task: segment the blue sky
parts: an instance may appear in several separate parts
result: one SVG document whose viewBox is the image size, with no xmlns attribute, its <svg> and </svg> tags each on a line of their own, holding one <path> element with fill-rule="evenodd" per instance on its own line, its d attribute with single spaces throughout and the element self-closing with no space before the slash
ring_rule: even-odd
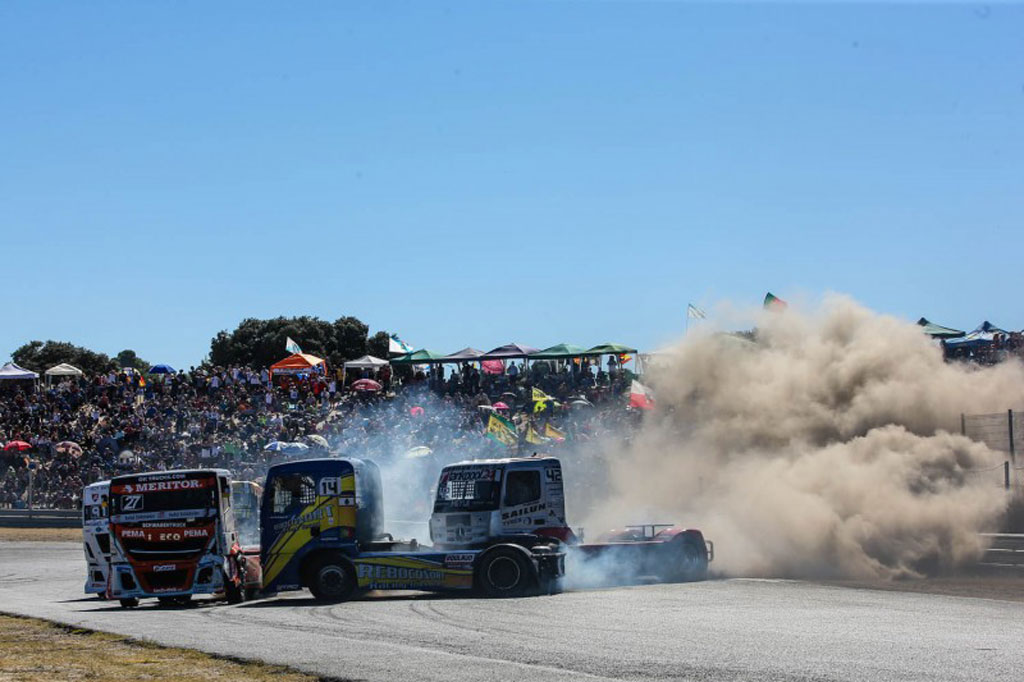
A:
<svg viewBox="0 0 1024 682">
<path fill-rule="evenodd" d="M 648 349 L 682 334 L 686 304 L 758 303 L 768 289 L 784 298 L 812 300 L 827 291 L 845 292 L 879 311 L 969 328 L 986 318 L 1006 327 L 1024 327 L 1020 255 L 1024 242 L 1024 6 L 1008 4 L 818 4 L 540 1 L 374 2 L 242 3 L 0 2 L 0 229 L 4 254 L 0 356 L 33 338 L 67 340 L 112 354 L 129 347 L 151 361 L 189 366 L 205 356 L 211 336 L 249 316 L 356 315 L 376 330 L 396 331 L 413 344 L 448 351 L 470 345 L 626 342 Z"/>
</svg>

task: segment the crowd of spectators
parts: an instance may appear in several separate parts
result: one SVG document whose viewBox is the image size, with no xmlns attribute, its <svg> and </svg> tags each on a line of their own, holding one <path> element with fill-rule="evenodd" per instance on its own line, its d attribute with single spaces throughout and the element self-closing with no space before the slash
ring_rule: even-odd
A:
<svg viewBox="0 0 1024 682">
<path fill-rule="evenodd" d="M 609 432 L 626 433 L 638 418 L 626 406 L 630 374 L 612 355 L 605 369 L 596 359 L 576 362 L 509 362 L 501 373 L 484 373 L 476 362 L 446 370 L 438 365 L 392 377 L 391 368 L 345 375 L 271 376 L 267 369 L 236 367 L 198 369 L 163 375 L 145 375 L 131 369 L 52 383 L 4 382 L 0 387 L 0 444 L 24 443 L 0 452 L 0 507 L 77 508 L 84 484 L 138 471 L 217 466 L 228 468 L 240 479 L 258 480 L 272 462 L 288 455 L 267 448 L 272 443 L 303 443 L 309 454 L 337 454 L 393 460 L 411 451 L 430 452 L 431 462 L 511 454 L 531 449 L 559 450 Z M 511 448 L 484 436 L 486 423 L 492 413 L 502 414 L 518 427 L 519 444 Z M 379 391 L 352 391 L 349 386 L 358 378 L 377 379 L 384 387 Z M 552 399 L 534 402 L 535 387 Z M 528 439 L 528 434 L 540 436 L 544 443 Z M 543 433 L 562 434 L 548 441 Z"/>
</svg>

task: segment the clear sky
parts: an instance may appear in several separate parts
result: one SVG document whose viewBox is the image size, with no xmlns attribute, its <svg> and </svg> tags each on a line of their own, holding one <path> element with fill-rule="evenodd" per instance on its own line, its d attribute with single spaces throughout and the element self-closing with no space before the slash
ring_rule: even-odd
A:
<svg viewBox="0 0 1024 682">
<path fill-rule="evenodd" d="M 66 340 L 112 354 L 129 347 L 151 361 L 189 366 L 206 355 L 212 335 L 252 315 L 354 315 L 413 344 L 447 352 L 469 345 L 485 349 L 511 341 L 534 345 L 615 341 L 651 349 L 683 332 L 685 304 L 758 303 L 768 290 L 784 298 L 812 300 L 828 290 L 847 293 L 877 310 L 969 329 L 984 319 L 1015 329 L 1024 326 L 1022 261 L 1024 202 L 1024 6 L 1011 4 L 808 4 L 575 1 L 347 2 L 7 2 L 0 3 L 0 230 L 3 258 L 0 356 L 32 338 Z"/>
</svg>

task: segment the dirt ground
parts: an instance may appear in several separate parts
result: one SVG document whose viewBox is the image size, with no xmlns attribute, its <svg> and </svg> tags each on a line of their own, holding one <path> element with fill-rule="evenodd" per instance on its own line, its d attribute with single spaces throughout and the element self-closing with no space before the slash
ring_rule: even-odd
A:
<svg viewBox="0 0 1024 682">
<path fill-rule="evenodd" d="M 69 541 L 81 543 L 82 539 L 82 530 L 77 528 L 16 528 L 0 527 L 0 541 L 39 541 L 50 542 Z"/>
<path fill-rule="evenodd" d="M 50 682 L 54 680 L 149 680 L 155 682 L 173 682 L 202 679 L 229 682 L 312 682 L 318 678 L 277 666 L 227 660 L 185 649 L 166 648 L 119 636 L 61 626 L 44 621 L 0 614 L 0 682 Z"/>
<path fill-rule="evenodd" d="M 856 589 L 866 589 L 909 592 L 955 596 L 993 599 L 1024 602 L 1024 571 L 1019 571 L 1015 574 L 994 572 L 916 579 L 886 581 L 878 580 L 872 581 L 856 580 L 822 581 L 826 584 Z"/>
</svg>

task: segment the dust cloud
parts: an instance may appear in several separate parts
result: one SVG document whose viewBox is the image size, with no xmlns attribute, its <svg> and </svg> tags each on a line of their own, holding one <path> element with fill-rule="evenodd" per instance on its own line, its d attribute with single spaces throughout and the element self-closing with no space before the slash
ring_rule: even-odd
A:
<svg viewBox="0 0 1024 682">
<path fill-rule="evenodd" d="M 715 569 L 731 576 L 896 578 L 943 572 L 976 558 L 983 549 L 978 532 L 996 529 L 1007 504 L 998 468 L 1005 456 L 959 435 L 959 413 L 997 412 L 1024 403 L 1024 367 L 1017 360 L 986 369 L 944 362 L 939 349 L 915 325 L 870 311 L 846 297 L 830 296 L 814 311 L 759 312 L 755 340 L 708 331 L 693 333 L 663 355 L 648 377 L 659 402 L 628 446 L 605 453 L 610 491 L 590 512 L 587 525 L 606 528 L 636 519 L 675 522 L 702 529 L 717 546 Z"/>
</svg>

